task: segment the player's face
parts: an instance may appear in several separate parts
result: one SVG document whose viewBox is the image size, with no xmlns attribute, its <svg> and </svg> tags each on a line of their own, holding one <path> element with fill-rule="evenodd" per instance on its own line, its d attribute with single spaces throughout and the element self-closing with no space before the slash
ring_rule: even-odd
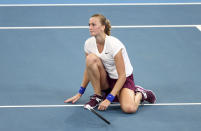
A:
<svg viewBox="0 0 201 131">
<path fill-rule="evenodd" d="M 102 33 L 104 33 L 105 26 L 103 26 L 100 22 L 99 18 L 97 17 L 91 17 L 89 20 L 89 27 L 90 35 L 93 36 L 97 36 L 101 34 Z"/>
</svg>

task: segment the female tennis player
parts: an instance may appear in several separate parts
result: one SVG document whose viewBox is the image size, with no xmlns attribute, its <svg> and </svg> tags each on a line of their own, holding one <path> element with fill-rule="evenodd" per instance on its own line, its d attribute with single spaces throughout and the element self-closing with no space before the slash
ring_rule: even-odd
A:
<svg viewBox="0 0 201 131">
<path fill-rule="evenodd" d="M 98 106 L 98 110 L 106 110 L 112 102 L 119 102 L 121 107 L 122 111 L 126 113 L 135 113 L 137 110 L 139 105 L 142 101 L 146 101 L 150 103 L 153 103 L 157 100 L 154 94 L 151 90 L 147 90 L 139 86 L 135 86 L 133 75 L 133 68 L 129 59 L 126 49 L 124 45 L 121 41 L 114 37 L 110 35 L 111 26 L 109 20 L 104 16 L 100 14 L 94 14 L 89 20 L 89 30 L 91 37 L 85 41 L 84 49 L 86 54 L 86 67 L 85 69 L 82 83 L 78 93 L 74 96 L 64 101 L 66 103 L 70 102 L 74 103 L 80 99 L 90 81 L 92 85 L 94 90 L 94 95 L 90 97 L 90 101 L 86 103 L 84 107 L 89 106 L 93 108 Z"/>
</svg>

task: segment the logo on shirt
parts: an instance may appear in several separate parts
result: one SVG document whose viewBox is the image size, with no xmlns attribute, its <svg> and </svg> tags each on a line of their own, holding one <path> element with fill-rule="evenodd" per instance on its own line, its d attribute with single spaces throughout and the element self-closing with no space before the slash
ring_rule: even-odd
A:
<svg viewBox="0 0 201 131">
<path fill-rule="evenodd" d="M 111 52 L 105 52 L 105 54 L 109 54 Z"/>
</svg>

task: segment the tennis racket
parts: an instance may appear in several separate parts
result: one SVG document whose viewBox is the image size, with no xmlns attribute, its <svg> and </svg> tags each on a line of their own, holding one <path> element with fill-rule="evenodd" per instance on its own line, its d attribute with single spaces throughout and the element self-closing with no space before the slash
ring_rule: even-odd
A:
<svg viewBox="0 0 201 131">
<path fill-rule="evenodd" d="M 111 123 L 107 120 L 93 109 L 91 106 L 87 105 L 86 106 L 85 108 L 92 112 L 93 113 L 101 119 L 108 124 L 109 124 Z"/>
</svg>

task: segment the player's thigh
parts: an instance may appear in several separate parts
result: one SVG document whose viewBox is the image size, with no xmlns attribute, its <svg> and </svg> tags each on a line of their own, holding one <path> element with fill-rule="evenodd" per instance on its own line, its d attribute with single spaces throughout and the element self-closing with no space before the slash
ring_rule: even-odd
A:
<svg viewBox="0 0 201 131">
<path fill-rule="evenodd" d="M 108 78 L 107 74 L 108 75 L 103 64 L 101 60 L 99 58 L 98 69 L 99 67 L 100 77 L 100 85 L 102 90 L 105 90 L 109 88 Z"/>
<path fill-rule="evenodd" d="M 86 61 L 91 61 L 96 64 L 98 65 L 98 67 L 100 75 L 100 85 L 102 90 L 105 90 L 109 88 L 108 80 L 107 77 L 107 73 L 101 59 L 96 55 L 94 54 L 89 54 L 87 57 L 88 60 Z"/>
<path fill-rule="evenodd" d="M 134 91 L 128 88 L 122 88 L 119 95 L 119 100 L 122 110 L 127 113 L 133 113 L 137 111 L 137 107 L 135 101 L 135 95 Z"/>
</svg>

